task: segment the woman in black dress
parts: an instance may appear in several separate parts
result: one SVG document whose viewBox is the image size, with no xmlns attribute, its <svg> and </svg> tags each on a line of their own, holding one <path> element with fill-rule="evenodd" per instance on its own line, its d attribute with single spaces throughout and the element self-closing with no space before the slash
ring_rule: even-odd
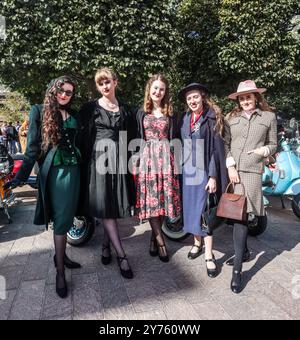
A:
<svg viewBox="0 0 300 340">
<path fill-rule="evenodd" d="M 85 196 L 88 195 L 87 208 L 89 216 L 102 219 L 104 228 L 104 234 L 102 248 L 102 262 L 105 266 L 112 261 L 110 246 L 111 241 L 116 252 L 121 274 L 123 277 L 132 278 L 133 274 L 123 248 L 119 235 L 117 219 L 131 216 L 131 209 L 134 204 L 132 199 L 133 195 L 132 185 L 133 181 L 127 170 L 127 144 L 135 134 L 134 129 L 135 124 L 132 118 L 132 114 L 128 107 L 117 100 L 115 93 L 118 81 L 115 72 L 108 68 L 102 68 L 97 71 L 95 77 L 96 86 L 102 97 L 98 99 L 87 103 L 81 108 L 80 115 L 81 122 L 84 128 L 82 134 L 86 140 L 85 147 L 83 151 L 83 162 L 88 165 L 83 173 L 88 179 Z"/>
</svg>

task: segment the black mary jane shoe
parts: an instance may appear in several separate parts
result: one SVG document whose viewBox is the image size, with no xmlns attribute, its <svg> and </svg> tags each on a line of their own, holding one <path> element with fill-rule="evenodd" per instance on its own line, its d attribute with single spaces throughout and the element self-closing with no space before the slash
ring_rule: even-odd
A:
<svg viewBox="0 0 300 340">
<path fill-rule="evenodd" d="M 101 261 L 103 265 L 107 265 L 111 263 L 112 259 L 112 256 L 110 251 L 110 247 L 108 246 L 102 246 L 102 252 Z M 106 248 L 107 249 L 109 250 L 109 254 L 108 256 L 104 256 L 103 253 L 103 252 Z"/>
<path fill-rule="evenodd" d="M 61 298 L 66 298 L 68 294 L 68 290 L 64 274 L 59 274 L 57 271 L 56 278 L 56 291 L 57 295 Z M 63 276 L 64 284 L 62 287 L 58 287 L 58 276 Z"/>
<path fill-rule="evenodd" d="M 242 283 L 241 272 L 239 271 L 233 271 L 231 283 L 230 287 L 233 293 L 237 294 L 241 292 L 242 288 Z"/>
<path fill-rule="evenodd" d="M 69 269 L 76 269 L 81 268 L 81 265 L 79 263 L 72 261 L 68 258 L 66 254 L 64 256 L 64 263 L 65 267 L 67 267 Z M 57 267 L 56 255 L 55 254 L 53 259 L 54 261 L 55 267 Z"/>
<path fill-rule="evenodd" d="M 202 249 L 202 245 L 198 246 L 199 245 L 194 244 L 191 249 L 188 253 L 188 256 L 186 256 L 190 259 L 195 259 L 201 255 Z M 192 252 L 192 250 L 194 247 L 198 248 L 197 252 Z"/>
<path fill-rule="evenodd" d="M 158 247 L 161 251 L 163 254 L 160 253 L 160 251 L 158 251 L 158 256 L 160 260 L 161 261 L 166 263 L 169 262 L 169 258 L 166 248 L 165 244 L 163 245 L 158 245 Z"/>
<path fill-rule="evenodd" d="M 215 278 L 218 274 L 218 272 L 215 258 L 213 255 L 213 257 L 209 259 L 205 259 L 206 264 L 208 262 L 213 262 L 215 264 L 215 268 L 214 269 L 210 269 L 206 267 L 207 271 L 207 275 L 211 278 Z"/>
<path fill-rule="evenodd" d="M 248 250 L 244 253 L 242 261 L 244 264 L 244 262 L 248 262 L 250 259 L 250 257 L 251 255 L 249 250 Z M 234 262 L 235 256 L 232 257 L 225 262 L 227 264 L 225 265 L 232 266 L 234 265 Z"/>
<path fill-rule="evenodd" d="M 126 255 L 123 257 L 118 257 L 117 255 L 117 259 L 121 275 L 125 278 L 130 279 L 134 278 L 132 277 L 134 276 L 132 271 L 130 267 L 128 268 L 130 269 L 125 269 L 127 270 L 121 268 L 121 265 L 122 261 L 128 261 Z"/>
<path fill-rule="evenodd" d="M 158 247 L 156 239 L 151 238 L 150 243 L 149 253 L 151 257 L 152 256 L 153 257 L 158 256 Z"/>
</svg>

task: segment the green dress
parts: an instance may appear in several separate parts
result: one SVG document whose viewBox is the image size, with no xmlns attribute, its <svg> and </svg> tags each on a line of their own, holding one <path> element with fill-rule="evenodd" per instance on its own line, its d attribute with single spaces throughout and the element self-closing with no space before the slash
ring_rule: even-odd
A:
<svg viewBox="0 0 300 340">
<path fill-rule="evenodd" d="M 75 215 L 78 203 L 80 187 L 80 170 L 79 165 L 81 156 L 79 151 L 75 145 L 75 139 L 77 128 L 77 120 L 71 116 L 63 122 L 62 138 L 55 153 L 49 173 L 47 183 L 47 187 L 49 195 L 51 218 L 53 222 L 54 232 L 57 235 L 62 235 L 66 234 L 73 224 L 73 220 Z"/>
</svg>

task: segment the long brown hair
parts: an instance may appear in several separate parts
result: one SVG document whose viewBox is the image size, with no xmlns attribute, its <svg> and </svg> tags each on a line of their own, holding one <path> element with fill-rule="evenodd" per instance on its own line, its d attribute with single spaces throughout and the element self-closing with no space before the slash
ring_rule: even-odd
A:
<svg viewBox="0 0 300 340">
<path fill-rule="evenodd" d="M 50 145 L 58 145 L 61 138 L 60 130 L 63 122 L 61 114 L 59 109 L 63 108 L 67 110 L 68 109 L 74 96 L 74 93 L 69 102 L 65 107 L 61 107 L 58 102 L 56 96 L 59 89 L 66 83 L 67 83 L 73 86 L 73 93 L 75 90 L 75 84 L 71 78 L 67 76 L 63 76 L 52 80 L 49 84 L 45 94 L 44 103 L 42 125 L 42 143 L 41 148 L 43 153 L 45 153 Z"/>
<path fill-rule="evenodd" d="M 266 111 L 273 112 L 274 110 L 274 109 L 270 107 L 266 100 L 264 98 L 260 93 L 252 93 L 255 95 L 256 99 L 256 108 L 258 108 L 262 111 Z M 238 97 L 236 100 L 237 105 L 236 106 L 233 110 L 229 112 L 227 116 L 228 118 L 229 119 L 240 116 L 243 110 L 239 102 Z"/>
<path fill-rule="evenodd" d="M 167 116 L 172 116 L 173 114 L 173 109 L 170 96 L 170 89 L 168 80 L 167 80 L 163 74 L 158 73 L 158 74 L 151 76 L 146 85 L 144 99 L 143 110 L 147 113 L 151 113 L 154 107 L 153 102 L 150 95 L 150 90 L 152 85 L 154 81 L 158 80 L 164 83 L 166 87 L 165 92 L 165 94 L 162 100 L 160 105 L 162 113 Z"/>
<path fill-rule="evenodd" d="M 203 103 L 203 109 L 205 110 L 210 108 L 213 109 L 216 115 L 216 124 L 214 128 L 214 130 L 222 136 L 223 136 L 224 130 L 224 118 L 222 112 L 220 108 L 212 98 L 203 90 L 199 89 L 199 91 L 201 95 Z"/>
</svg>

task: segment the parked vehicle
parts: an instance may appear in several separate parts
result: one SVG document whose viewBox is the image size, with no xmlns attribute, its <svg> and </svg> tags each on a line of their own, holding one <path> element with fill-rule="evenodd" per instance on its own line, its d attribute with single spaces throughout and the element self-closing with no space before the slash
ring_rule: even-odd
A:
<svg viewBox="0 0 300 340">
<path fill-rule="evenodd" d="M 292 130 L 293 134 L 291 140 L 290 138 L 291 149 L 296 153 L 299 158 L 300 156 L 300 137 L 299 122 L 294 119 L 296 118 L 292 118 L 290 121 L 290 127 Z"/>
<path fill-rule="evenodd" d="M 17 203 L 12 188 L 4 189 L 4 185 L 12 179 L 13 159 L 9 154 L 5 145 L 0 144 L 0 210 L 6 215 L 9 225 L 12 221 L 9 212 L 9 207 Z"/>
<path fill-rule="evenodd" d="M 265 205 L 269 205 L 268 196 L 276 196 L 281 197 L 282 207 L 284 208 L 283 196 L 292 200 L 292 209 L 295 215 L 300 219 L 300 159 L 294 150 L 291 149 L 294 142 L 292 139 L 287 139 L 283 131 L 279 144 L 279 152 L 276 156 L 275 163 L 265 166 L 263 177 L 263 190 Z M 294 127 L 294 121 L 291 121 L 291 126 Z"/>
</svg>

